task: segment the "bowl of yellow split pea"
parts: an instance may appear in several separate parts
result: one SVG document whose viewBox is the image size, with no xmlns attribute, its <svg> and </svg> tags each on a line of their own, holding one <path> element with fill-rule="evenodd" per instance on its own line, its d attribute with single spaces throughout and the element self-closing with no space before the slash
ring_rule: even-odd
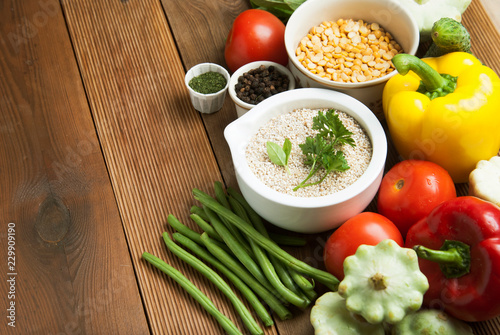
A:
<svg viewBox="0 0 500 335">
<path fill-rule="evenodd" d="M 410 13 L 395 0 L 308 0 L 296 9 L 287 23 L 285 33 L 285 44 L 289 59 L 289 66 L 298 87 L 327 88 L 347 94 L 362 102 L 373 111 L 381 111 L 382 92 L 386 82 L 397 72 L 391 62 L 392 57 L 398 53 L 416 54 L 419 43 L 419 31 L 417 23 Z"/>
</svg>

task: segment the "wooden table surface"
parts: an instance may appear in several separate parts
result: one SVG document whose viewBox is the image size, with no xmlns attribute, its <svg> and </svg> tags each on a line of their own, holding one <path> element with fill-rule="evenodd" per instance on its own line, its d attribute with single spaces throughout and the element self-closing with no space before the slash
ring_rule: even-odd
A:
<svg viewBox="0 0 500 335">
<path fill-rule="evenodd" d="M 161 239 L 162 232 L 171 230 L 166 223 L 167 215 L 172 214 L 191 227 L 188 210 L 195 203 L 190 192 L 195 187 L 212 193 L 214 181 L 222 181 L 227 186 L 237 187 L 229 151 L 222 134 L 224 127 L 237 117 L 234 106 L 228 96 L 222 110 L 212 115 L 202 115 L 192 108 L 184 82 L 184 73 L 191 67 L 204 61 L 225 65 L 223 55 L 224 42 L 234 18 L 249 6 L 248 1 L 112 0 L 106 2 L 86 0 L 0 0 L 0 253 L 3 264 L 0 268 L 1 334 L 222 334 L 220 325 L 174 282 L 142 260 L 141 253 L 148 251 L 166 260 L 193 280 L 240 329 L 245 329 L 227 301 L 214 286 L 167 251 Z M 500 3 L 496 0 L 474 0 L 463 20 L 473 36 L 474 52 L 500 74 Z M 309 310 L 293 310 L 295 318 L 265 329 L 266 334 L 313 334 L 308 320 Z M 321 252 L 327 233 L 309 236 L 305 248 L 291 248 L 290 252 L 312 265 L 322 267 Z M 500 321 L 496 319 L 474 325 L 476 334 L 495 334 L 500 332 Z M 391 146 L 387 168 L 397 161 Z M 457 185 L 460 193 L 465 194 L 467 185 Z"/>
</svg>

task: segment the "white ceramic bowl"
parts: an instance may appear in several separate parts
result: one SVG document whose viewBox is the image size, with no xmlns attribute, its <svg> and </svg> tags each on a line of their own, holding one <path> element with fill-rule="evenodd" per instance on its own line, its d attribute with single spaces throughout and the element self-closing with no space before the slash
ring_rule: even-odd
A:
<svg viewBox="0 0 500 335">
<path fill-rule="evenodd" d="M 232 75 L 229 81 L 229 94 L 235 105 L 238 117 L 240 117 L 251 109 L 257 105 L 247 103 L 239 99 L 236 94 L 235 87 L 238 81 L 238 78 L 250 70 L 255 69 L 263 65 L 267 67 L 272 66 L 276 67 L 280 73 L 285 74 L 288 76 L 290 82 L 289 85 L 288 90 L 295 89 L 295 80 L 290 70 L 281 64 L 269 61 L 256 61 L 244 65 L 235 71 Z"/>
<path fill-rule="evenodd" d="M 302 38 L 308 34 L 311 28 L 320 24 L 325 21 L 336 21 L 340 19 L 361 19 L 369 23 L 377 23 L 392 35 L 401 46 L 405 53 L 415 55 L 419 44 L 419 28 L 413 16 L 395 0 L 308 0 L 298 7 L 294 12 L 287 23 L 285 33 L 285 44 L 289 59 L 289 67 L 295 78 L 297 87 L 316 87 L 336 90 L 352 96 L 364 103 L 371 109 L 381 109 L 381 99 L 383 88 L 388 79 L 395 75 L 396 71 L 382 77 L 361 83 L 341 83 L 322 78 L 312 73 L 303 66 L 297 59 L 295 52 Z"/>
<path fill-rule="evenodd" d="M 240 191 L 255 211 L 272 224 L 291 231 L 306 233 L 314 233 L 326 231 L 337 227 L 351 217 L 363 211 L 369 204 L 376 194 L 382 178 L 387 154 L 387 140 L 383 129 L 378 119 L 364 104 L 345 94 L 331 90 L 315 88 L 302 88 L 281 93 L 264 100 L 247 113 L 227 126 L 224 131 L 225 138 L 229 145 L 235 169 L 236 176 Z M 298 108 L 334 108 L 345 112 L 355 118 L 366 131 L 371 141 L 373 149 L 372 157 L 367 169 L 361 177 L 348 187 L 340 191 L 329 195 L 318 197 L 298 197 L 281 193 L 267 186 L 255 176 L 248 165 L 245 155 L 247 145 L 256 132 L 272 118 L 278 115 L 290 112 Z"/>
<path fill-rule="evenodd" d="M 201 63 L 192 67 L 185 75 L 185 84 L 189 92 L 191 101 L 195 109 L 201 113 L 210 114 L 218 111 L 222 108 L 228 87 L 230 78 L 228 71 L 220 65 L 212 63 Z M 189 86 L 189 82 L 195 77 L 207 72 L 216 72 L 222 74 L 226 80 L 226 86 L 221 90 L 215 93 L 207 94 L 203 94 L 195 91 Z"/>
</svg>

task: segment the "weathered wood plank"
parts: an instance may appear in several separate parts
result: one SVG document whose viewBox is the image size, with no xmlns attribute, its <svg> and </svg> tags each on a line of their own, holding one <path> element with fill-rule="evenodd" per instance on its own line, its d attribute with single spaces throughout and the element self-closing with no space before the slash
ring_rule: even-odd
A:
<svg viewBox="0 0 500 335">
<path fill-rule="evenodd" d="M 6 294 L 7 267 L 2 267 L 1 298 L 3 309 L 0 333 L 37 334 L 109 334 L 114 333 L 145 334 L 148 328 L 120 218 L 92 120 L 87 101 L 59 2 L 55 0 L 0 1 L 0 176 L 0 247 L 2 255 L 7 255 L 8 226 L 15 229 L 15 265 L 8 271 L 15 280 L 15 299 Z M 5 308 L 11 302 L 15 303 L 15 329 L 7 325 Z"/>
<path fill-rule="evenodd" d="M 76 0 L 62 3 L 97 129 L 129 243 L 152 333 L 159 334 L 217 334 L 223 332 L 215 320 L 206 312 L 174 282 L 141 259 L 141 253 L 148 251 L 164 259 L 182 272 L 213 300 L 223 313 L 229 316 L 243 330 L 243 325 L 226 299 L 214 286 L 167 251 L 161 238 L 162 231 L 173 231 L 166 226 L 167 216 L 172 214 L 194 228 L 189 218 L 189 209 L 193 201 L 190 190 L 195 187 L 211 190 L 214 181 L 222 179 L 199 113 L 193 109 L 183 80 L 185 72 L 160 2 L 148 1 L 113 1 L 104 3 L 87 0 Z"/>
<path fill-rule="evenodd" d="M 181 60 L 184 65 L 185 71 L 198 63 L 209 62 L 215 63 L 226 67 L 224 56 L 225 41 L 234 20 L 242 11 L 250 8 L 249 1 L 199 1 L 161 0 L 164 9 L 181 56 Z M 224 162 L 219 165 L 225 183 L 230 186 L 237 187 L 233 166 L 228 146 L 223 136 L 224 127 L 236 118 L 236 111 L 233 103 L 228 94 L 224 106 L 219 112 L 209 115 L 203 115 L 203 120 L 218 162 Z"/>
</svg>

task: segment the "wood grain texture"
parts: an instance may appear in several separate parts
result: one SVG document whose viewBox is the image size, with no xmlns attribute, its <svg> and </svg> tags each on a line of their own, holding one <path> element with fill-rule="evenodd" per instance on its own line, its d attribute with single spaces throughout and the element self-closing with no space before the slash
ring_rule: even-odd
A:
<svg viewBox="0 0 500 335">
<path fill-rule="evenodd" d="M 207 62 L 215 63 L 226 67 L 224 56 L 224 50 L 225 42 L 234 19 L 243 11 L 250 8 L 249 1 L 232 1 L 228 0 L 218 1 L 205 1 L 161 0 L 166 15 L 178 48 L 185 71 L 198 63 Z M 224 106 L 219 112 L 209 115 L 203 115 L 203 121 L 222 174 L 224 182 L 229 186 L 237 188 L 234 170 L 228 146 L 223 136 L 223 129 L 237 117 L 235 108 L 231 98 L 227 96 Z M 194 51 L 192 46 L 196 46 Z"/>
<path fill-rule="evenodd" d="M 500 2 L 497 0 L 480 0 L 480 1 L 488 15 L 491 21 L 495 27 L 497 31 L 500 31 Z"/>
<path fill-rule="evenodd" d="M 217 1 L 216 3 L 208 2 L 188 2 L 173 0 L 163 0 L 162 3 L 178 45 L 180 54 L 186 69 L 198 63 L 209 61 L 224 65 L 223 54 L 225 39 L 233 21 L 237 14 L 248 7 L 248 2 L 244 1 L 238 2 Z M 493 26 L 480 1 L 474 0 L 464 16 L 464 23 L 472 34 L 474 50 L 479 57 L 499 73 L 499 69 L 498 32 Z M 230 155 L 223 137 L 223 128 L 236 117 L 234 106 L 227 101 L 221 112 L 203 118 L 226 184 L 232 186 L 236 185 L 235 177 Z M 290 249 L 290 253 L 314 266 L 322 268 L 322 249 L 330 232 L 308 236 L 308 247 Z M 294 310 L 294 319 L 283 322 L 277 320 L 277 327 L 280 334 L 314 334 L 309 321 L 310 308 L 305 310 Z M 498 319 L 474 325 L 476 334 L 496 334 Z M 386 167 L 386 171 L 399 161 L 398 154 L 390 141 Z M 456 186 L 460 195 L 467 194 L 467 184 L 461 184 Z M 376 199 L 365 210 L 376 211 Z M 200 29 L 199 25 L 193 24 L 198 21 L 210 29 Z M 197 44 L 197 53 L 192 53 L 192 47 Z M 201 18 L 197 17 L 198 12 L 207 13 Z"/>
<path fill-rule="evenodd" d="M 142 334 L 149 332 L 118 211 L 94 127 L 64 19 L 58 1 L 4 1 L 0 2 L 0 161 L 0 247 L 3 265 L 7 263 L 7 223 L 15 224 L 15 270 L 2 266 L 1 294 L 2 318 L 0 334 L 108 334 L 113 333 Z M 11 300 L 16 302 L 16 328 L 7 326 L 5 309 Z M 15 299 L 7 298 L 7 272 L 15 272 Z M 122 305 L 131 305 L 123 310 Z"/>
<path fill-rule="evenodd" d="M 492 22 L 485 8 L 480 1 L 473 1 L 464 14 L 462 22 L 471 35 L 472 52 L 477 57 L 486 65 L 490 67 L 498 74 L 500 74 L 500 43 L 498 42 L 500 39 L 500 32 Z M 498 3 L 495 7 L 498 9 Z"/>
<path fill-rule="evenodd" d="M 211 190 L 214 181 L 222 179 L 199 113 L 192 108 L 183 79 L 185 72 L 161 5 L 153 1 L 112 1 L 104 3 L 87 0 L 65 2 L 63 6 L 94 119 L 115 192 L 148 316 L 152 333 L 157 334 L 217 334 L 223 332 L 216 321 L 174 282 L 141 259 L 144 250 L 164 259 L 173 266 L 179 269 L 216 303 L 219 308 L 243 329 L 242 325 L 228 302 L 213 285 L 166 250 L 161 238 L 163 231 L 172 231 L 166 224 L 168 215 L 172 214 L 190 226 L 194 226 L 188 216 L 192 201 L 191 191 L 193 187 Z"/>
</svg>

